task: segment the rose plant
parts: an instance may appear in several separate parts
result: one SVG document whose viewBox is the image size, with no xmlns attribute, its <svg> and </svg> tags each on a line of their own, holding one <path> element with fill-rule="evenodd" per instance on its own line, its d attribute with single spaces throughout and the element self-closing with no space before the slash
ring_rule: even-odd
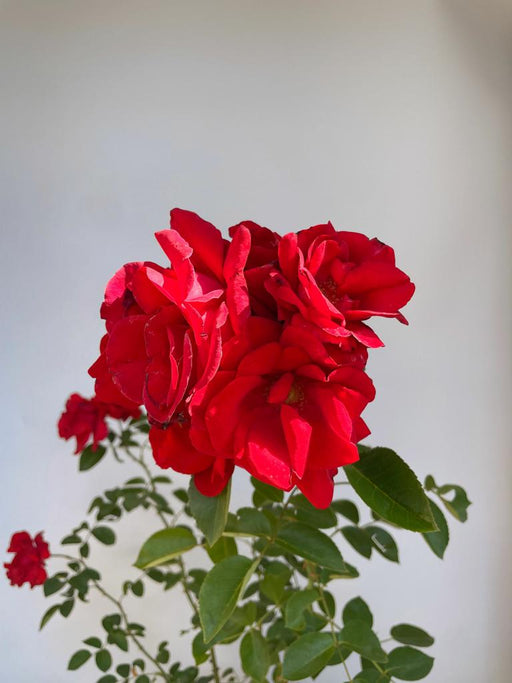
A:
<svg viewBox="0 0 512 683">
<path fill-rule="evenodd" d="M 329 668 L 338 680 L 371 683 L 425 678 L 432 670 L 433 660 L 425 651 L 434 639 L 420 627 L 399 623 L 383 638 L 377 634 L 369 606 L 359 596 L 339 608 L 331 588 L 336 582 L 356 579 L 359 570 L 342 557 L 344 543 L 368 560 L 376 552 L 391 562 L 398 562 L 398 547 L 389 529 L 403 528 L 420 534 L 437 557 L 443 557 L 450 536 L 442 507 L 460 521 L 466 521 L 469 500 L 460 485 L 438 485 L 430 474 L 423 487 L 407 464 L 391 449 L 360 444 L 370 432 L 361 415 L 376 393 L 366 370 L 369 349 L 384 345 L 367 321 L 376 315 L 407 322 L 401 311 L 415 291 L 409 277 L 395 265 L 395 251 L 378 240 L 323 224 L 282 236 L 249 220 L 231 227 L 228 241 L 214 226 L 189 211 L 173 209 L 170 229 L 155 233 L 169 264 L 127 263 L 108 281 L 100 315 L 106 323 L 99 356 L 88 371 L 95 381 L 95 394 L 90 400 L 72 393 L 57 426 L 62 439 L 75 438 L 80 472 L 87 472 L 109 453 L 118 461 L 139 468 L 134 477 L 94 498 L 87 515 L 61 542 L 77 552 L 51 552 L 42 534 L 14 533 L 8 551 L 15 555 L 5 566 L 12 585 L 42 585 L 45 596 L 59 596 L 42 618 L 41 628 L 56 614 L 66 617 L 95 590 L 111 601 L 113 611 L 72 656 L 67 667 L 74 671 L 93 659 L 99 674 L 98 683 L 166 681 L 194 682 L 304 680 Z M 125 604 L 129 597 L 142 598 L 147 582 L 159 584 L 164 591 L 181 587 L 191 608 L 192 651 L 190 662 L 173 661 L 167 640 L 154 650 L 146 643 L 144 626 L 131 620 Z M 154 533 L 134 550 L 134 564 L 141 576 L 120 583 L 120 596 L 110 594 L 89 559 L 91 541 L 115 545 L 114 523 L 136 509 L 156 513 Z M 253 490 L 251 505 L 230 511 L 231 477 L 236 467 L 248 473 Z M 218 666 L 216 649 L 237 642 L 240 658 L 227 671 Z M 196 547 L 203 550 L 210 569 L 190 567 L 186 553 Z M 187 490 L 176 486 L 162 469 L 192 476 Z M 334 496 L 338 484 L 352 490 L 353 498 Z M 62 563 L 48 578 L 47 562 Z"/>
</svg>

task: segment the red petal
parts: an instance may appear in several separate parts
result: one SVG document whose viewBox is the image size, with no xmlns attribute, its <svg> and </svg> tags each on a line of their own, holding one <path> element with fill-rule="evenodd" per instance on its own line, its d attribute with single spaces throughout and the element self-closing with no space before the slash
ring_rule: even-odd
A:
<svg viewBox="0 0 512 683">
<path fill-rule="evenodd" d="M 171 211 L 171 227 L 179 233 L 193 249 L 193 255 L 191 259 L 196 269 L 212 273 L 219 282 L 223 282 L 223 263 L 226 242 L 217 228 L 194 213 L 176 208 Z"/>
</svg>

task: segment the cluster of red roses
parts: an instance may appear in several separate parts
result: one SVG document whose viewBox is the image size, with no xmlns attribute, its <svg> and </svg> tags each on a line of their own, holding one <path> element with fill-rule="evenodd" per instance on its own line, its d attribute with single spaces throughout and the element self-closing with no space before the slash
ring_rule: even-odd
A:
<svg viewBox="0 0 512 683">
<path fill-rule="evenodd" d="M 262 481 L 287 491 L 296 485 L 316 507 L 327 507 L 332 499 L 333 478 L 338 468 L 358 460 L 356 443 L 369 433 L 360 413 L 374 397 L 373 383 L 364 371 L 369 348 L 383 345 L 373 330 L 363 322 L 374 315 L 404 319 L 399 311 L 415 292 L 409 277 L 395 266 L 394 250 L 379 241 L 354 232 L 337 232 L 330 223 L 282 236 L 249 220 L 229 228 L 230 242 L 214 226 L 193 213 L 175 208 L 171 213 L 171 228 L 155 234 L 171 265 L 167 268 L 146 261 L 125 264 L 108 283 L 101 311 L 106 326 L 99 357 L 88 372 L 96 379 L 94 405 L 110 406 L 110 414 L 123 410 L 133 414 L 144 405 L 150 425 L 150 441 L 157 465 L 194 476 L 196 486 L 204 495 L 216 495 L 224 488 L 237 464 Z M 59 426 L 65 437 L 67 419 L 64 415 Z M 78 449 L 86 442 L 79 438 Z"/>
</svg>

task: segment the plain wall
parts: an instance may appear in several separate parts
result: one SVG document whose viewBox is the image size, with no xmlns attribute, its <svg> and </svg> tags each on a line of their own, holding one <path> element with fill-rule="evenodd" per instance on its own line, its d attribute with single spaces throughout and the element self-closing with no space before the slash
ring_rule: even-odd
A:
<svg viewBox="0 0 512 683">
<path fill-rule="evenodd" d="M 401 565 L 344 555 L 360 567 L 361 579 L 336 586 L 341 601 L 360 594 L 371 604 L 381 635 L 393 623 L 412 621 L 435 635 L 433 683 L 509 683 L 512 664 L 510 642 L 510 533 L 511 283 L 512 77 L 511 5 L 505 2 L 378 0 L 245 1 L 17 0 L 0 2 L 0 55 L 2 358 L 0 548 L 5 548 L 13 530 L 44 530 L 53 547 L 82 517 L 92 496 L 132 473 L 112 462 L 79 476 L 71 445 L 57 440 L 55 422 L 70 392 L 93 393 L 86 369 L 95 358 L 102 327 L 97 311 L 107 279 L 125 261 L 164 258 L 151 235 L 166 226 L 170 207 L 191 208 L 222 228 L 249 217 L 282 233 L 323 221 L 376 236 L 395 247 L 399 264 L 415 281 L 418 291 L 406 311 L 410 328 L 391 321 L 375 323 L 387 347 L 372 353 L 368 369 L 377 386 L 377 398 L 366 414 L 372 443 L 396 448 L 421 478 L 432 472 L 439 481 L 464 484 L 473 503 L 467 525 L 451 523 L 452 537 L 444 562 L 437 559 L 418 535 L 398 532 Z M 56 617 L 42 633 L 36 632 L 41 613 L 50 603 L 37 590 L 13 589 L 1 578 L 0 677 L 13 683 L 96 680 L 92 666 L 66 674 L 67 659 L 85 637 L 98 632 L 98 618 L 110 608 L 99 598 L 64 621 Z M 143 604 L 132 601 L 133 615 L 149 623 L 152 635 L 170 639 L 172 654 L 187 662 L 187 647 L 175 636 L 184 623 L 186 606 L 177 589 L 161 598 L 157 591 Z M 119 551 L 95 550 L 92 558 L 113 588 L 134 573 L 129 567 L 141 542 L 157 523 L 137 516 L 121 527 Z M 249 488 L 243 473 L 235 479 L 235 503 L 241 504 Z M 331 668 L 320 681 L 340 681 L 344 675 Z M 234 660 L 228 648 L 220 656 L 226 666 Z"/>
</svg>

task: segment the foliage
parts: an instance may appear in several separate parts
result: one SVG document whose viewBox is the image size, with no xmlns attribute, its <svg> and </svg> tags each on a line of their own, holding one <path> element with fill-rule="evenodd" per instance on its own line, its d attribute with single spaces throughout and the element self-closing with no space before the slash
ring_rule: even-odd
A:
<svg viewBox="0 0 512 683">
<path fill-rule="evenodd" d="M 425 491 L 436 496 L 447 511 L 459 521 L 466 521 L 469 501 L 460 485 L 438 486 L 432 476 L 427 477 L 424 489 L 405 462 L 390 449 L 361 447 L 361 461 L 344 469 L 348 479 L 338 483 L 348 497 L 336 497 L 329 508 L 320 511 L 294 490 L 288 495 L 253 478 L 253 506 L 229 512 L 229 488 L 216 498 L 202 496 L 192 482 L 188 491 L 175 487 L 167 476 L 153 473 L 144 458 L 147 423 L 141 418 L 122 422 L 120 433 L 111 431 L 93 460 L 86 448 L 79 461 L 80 472 L 95 466 L 110 452 L 118 461 L 134 463 L 141 471 L 122 485 L 93 498 L 87 520 L 72 529 L 61 544 L 75 555 L 52 553 L 52 559 L 64 561 L 65 566 L 45 580 L 44 595 L 58 600 L 43 614 L 41 629 L 57 614 L 67 619 L 77 605 L 98 591 L 111 602 L 113 609 L 68 660 L 69 671 L 89 666 L 91 679 L 99 683 L 175 681 L 181 683 L 237 682 L 242 680 L 283 682 L 315 677 L 326 668 L 337 667 L 342 673 L 341 680 L 376 683 L 420 680 L 430 674 L 434 659 L 422 650 L 434 644 L 432 636 L 416 625 L 399 623 L 391 628 L 389 635 L 377 632 L 370 606 L 359 596 L 339 606 L 332 592 L 335 581 L 356 579 L 360 572 L 343 557 L 344 549 L 350 548 L 366 560 L 377 554 L 395 564 L 400 558 L 394 534 L 401 528 L 418 531 L 438 557 L 443 557 L 449 538 L 447 521 L 441 509 Z M 193 665 L 175 661 L 167 641 L 162 640 L 154 651 L 145 643 L 146 627 L 129 619 L 125 602 L 143 597 L 147 583 L 158 584 L 163 591 L 182 589 L 190 606 Z M 89 564 L 90 547 L 94 542 L 113 547 L 117 539 L 112 525 L 135 509 L 156 513 L 155 531 L 139 548 L 134 549 L 134 566 L 141 570 L 138 579 L 123 581 L 117 598 L 102 585 L 100 572 Z M 238 649 L 240 661 L 235 670 L 218 668 L 216 649 L 230 644 Z M 189 566 L 186 552 L 201 548 L 211 568 L 207 571 Z"/>
</svg>

